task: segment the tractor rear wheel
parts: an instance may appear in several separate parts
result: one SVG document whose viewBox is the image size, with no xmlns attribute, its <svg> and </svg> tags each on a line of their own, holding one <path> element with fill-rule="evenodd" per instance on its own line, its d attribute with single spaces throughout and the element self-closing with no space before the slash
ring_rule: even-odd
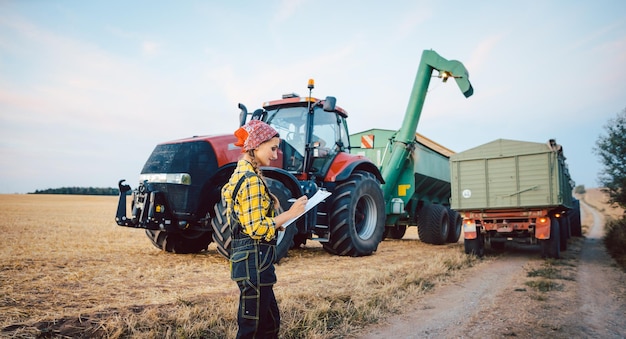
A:
<svg viewBox="0 0 626 339">
<path fill-rule="evenodd" d="M 445 244 L 448 238 L 449 228 L 448 214 L 446 209 L 443 205 L 435 204 L 428 204 L 423 206 L 419 213 L 418 224 L 418 234 L 421 241 L 430 244 L 438 245 Z"/>
<path fill-rule="evenodd" d="M 175 233 L 158 230 L 152 230 L 146 229 L 146 234 L 155 247 L 165 251 L 180 254 L 198 253 L 207 248 L 211 241 L 211 232 L 205 231 L 187 231 L 179 233 Z"/>
<path fill-rule="evenodd" d="M 330 253 L 345 256 L 361 256 L 370 255 L 374 252 L 381 241 L 385 227 L 385 202 L 380 184 L 371 173 L 356 170 L 348 179 L 337 186 L 333 193 L 329 211 L 330 236 L 329 241 L 323 244 L 324 249 Z"/>
<path fill-rule="evenodd" d="M 231 245 L 232 241 L 232 233 L 226 217 L 226 204 L 221 200 L 214 205 L 215 216 L 211 222 L 213 230 L 213 241 L 216 243 L 218 252 L 227 259 L 230 258 Z M 297 230 L 296 224 L 291 224 L 284 231 L 275 233 L 277 242 L 276 249 L 276 262 L 285 257 L 288 251 L 293 245 L 293 238 Z M 288 201 L 292 196 L 290 191 L 280 181 L 270 178 L 265 178 L 267 186 L 271 193 L 275 195 L 280 202 L 281 208 L 277 209 L 277 214 L 284 212 L 282 206 L 290 207 L 292 203 Z"/>
</svg>

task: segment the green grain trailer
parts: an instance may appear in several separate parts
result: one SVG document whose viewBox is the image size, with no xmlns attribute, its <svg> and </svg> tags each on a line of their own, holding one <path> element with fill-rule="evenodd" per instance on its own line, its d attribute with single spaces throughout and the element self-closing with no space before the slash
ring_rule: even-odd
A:
<svg viewBox="0 0 626 339">
<path fill-rule="evenodd" d="M 401 172 L 399 182 L 398 189 L 391 191 L 392 195 L 385 198 L 389 203 L 390 208 L 386 222 L 385 237 L 399 239 L 403 237 L 406 231 L 405 227 L 423 225 L 421 234 L 426 242 L 437 244 L 449 242 L 457 242 L 460 236 L 461 228 L 461 218 L 458 213 L 450 209 L 450 176 L 449 157 L 455 152 L 416 132 L 412 149 L 411 160 Z M 354 149 L 353 153 L 365 156 L 380 167 L 388 160 L 392 143 L 398 131 L 379 129 L 371 129 L 350 135 L 350 142 Z M 444 221 L 448 223 L 448 227 L 435 225 L 434 232 L 428 232 L 429 228 L 424 222 L 442 217 L 428 218 L 426 213 L 422 213 L 423 218 L 419 218 L 419 212 L 430 208 L 430 214 L 437 213 L 430 207 L 426 207 L 434 204 L 446 209 L 446 217 Z M 407 188 L 414 187 L 412 196 L 407 200 L 409 207 L 404 209 L 402 198 L 407 196 Z M 448 228 L 446 237 L 444 234 Z"/>
<path fill-rule="evenodd" d="M 562 147 L 553 140 L 543 143 L 499 139 L 454 155 L 450 156 L 451 180 L 451 207 L 462 215 L 466 253 L 473 253 L 483 256 L 485 243 L 496 249 L 503 248 L 507 241 L 526 243 L 540 243 L 542 256 L 556 258 L 560 257 L 560 251 L 567 250 L 567 239 L 570 234 L 570 227 L 580 229 L 579 217 L 577 222 L 568 216 L 575 213 L 575 201 L 572 195 L 574 184 L 569 173 Z"/>
</svg>

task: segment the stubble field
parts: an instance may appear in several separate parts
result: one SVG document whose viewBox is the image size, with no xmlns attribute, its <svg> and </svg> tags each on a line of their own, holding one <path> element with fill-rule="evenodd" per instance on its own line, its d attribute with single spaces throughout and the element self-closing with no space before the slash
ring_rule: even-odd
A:
<svg viewBox="0 0 626 339">
<path fill-rule="evenodd" d="M 55 195 L 0 195 L 1 212 L 0 265 L 0 336 L 11 338 L 51 337 L 152 338 L 214 338 L 235 337 L 238 288 L 229 278 L 228 262 L 216 252 L 214 243 L 206 252 L 190 255 L 170 254 L 154 248 L 142 230 L 117 226 L 113 221 L 118 197 Z M 294 250 L 277 267 L 278 282 L 275 288 L 282 316 L 281 338 L 328 338 L 349 337 L 363 327 L 402 311 L 404 306 L 419 299 L 435 286 L 450 283 L 463 268 L 483 264 L 490 259 L 480 261 L 463 253 L 462 243 L 439 246 L 426 245 L 417 240 L 416 228 L 411 226 L 403 240 L 384 240 L 373 256 L 355 258 L 334 256 L 326 253 L 317 242 L 308 242 L 306 248 Z"/>
</svg>

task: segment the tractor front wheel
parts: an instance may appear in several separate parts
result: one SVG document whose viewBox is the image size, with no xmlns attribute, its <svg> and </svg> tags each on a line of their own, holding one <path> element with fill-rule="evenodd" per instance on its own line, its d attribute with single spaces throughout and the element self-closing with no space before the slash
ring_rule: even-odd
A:
<svg viewBox="0 0 626 339">
<path fill-rule="evenodd" d="M 333 193 L 329 211 L 330 234 L 329 241 L 323 244 L 324 249 L 330 253 L 345 256 L 360 256 L 371 255 L 377 248 L 382 239 L 385 226 L 385 204 L 382 190 L 379 183 L 371 173 L 356 170 L 348 179 L 337 186 Z"/>
<path fill-rule="evenodd" d="M 168 232 L 159 230 L 152 230 L 146 229 L 146 234 L 156 248 L 169 252 L 181 254 L 198 253 L 207 248 L 211 241 L 211 232 L 207 231 L 188 231 L 177 233 Z"/>
</svg>

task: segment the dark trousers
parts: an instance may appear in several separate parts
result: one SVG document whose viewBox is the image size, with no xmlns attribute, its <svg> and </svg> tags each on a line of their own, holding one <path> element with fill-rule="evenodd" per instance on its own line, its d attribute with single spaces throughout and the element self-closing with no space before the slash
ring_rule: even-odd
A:
<svg viewBox="0 0 626 339">
<path fill-rule="evenodd" d="M 236 281 L 240 291 L 239 307 L 237 316 L 239 328 L 236 338 L 278 338 L 280 323 L 280 317 L 279 310 L 273 290 L 273 286 L 276 281 L 274 265 L 275 257 L 275 243 L 269 243 L 251 239 L 247 237 L 233 239 L 231 259 L 231 278 Z"/>
<path fill-rule="evenodd" d="M 241 292 L 238 316 L 238 323 L 239 329 L 237 334 L 237 338 L 278 338 L 278 334 L 280 325 L 280 317 L 278 305 L 274 294 L 272 286 L 264 286 L 257 289 L 249 286 L 245 283 L 238 283 Z M 258 317 L 246 317 L 245 312 L 251 310 L 246 310 L 244 305 L 250 305 L 251 302 L 258 305 Z"/>
</svg>

